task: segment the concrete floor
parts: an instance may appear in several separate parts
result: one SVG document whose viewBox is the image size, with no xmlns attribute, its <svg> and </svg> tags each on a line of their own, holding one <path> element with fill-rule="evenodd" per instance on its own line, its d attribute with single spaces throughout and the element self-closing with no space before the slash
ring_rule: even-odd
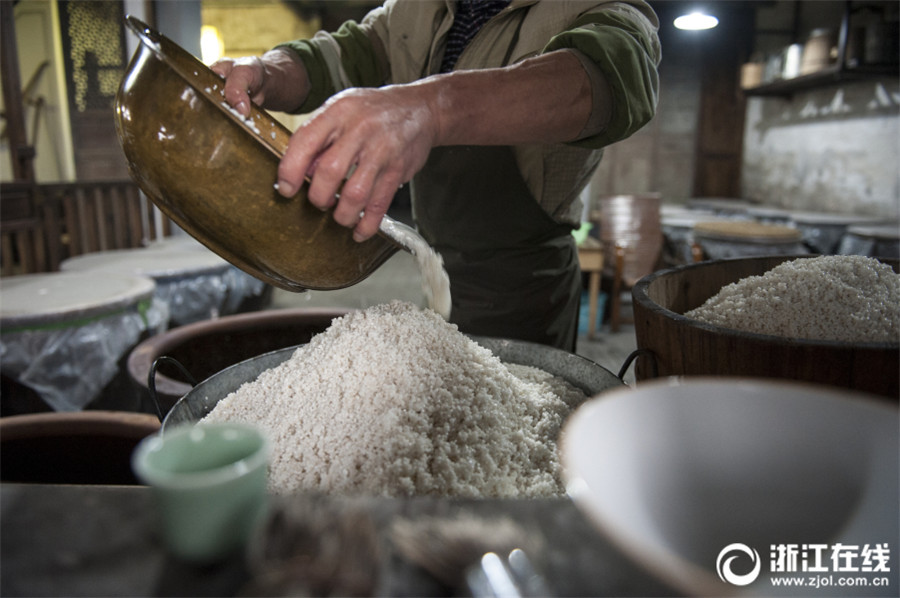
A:
<svg viewBox="0 0 900 598">
<path fill-rule="evenodd" d="M 333 291 L 310 291 L 298 294 L 276 289 L 273 295 L 271 308 L 324 307 L 363 308 L 397 299 L 411 302 L 423 307 L 427 304 L 421 286 L 421 277 L 413 257 L 405 252 L 398 252 L 368 278 L 352 287 Z M 593 361 L 616 375 L 629 355 L 637 347 L 632 324 L 623 324 L 617 333 L 611 333 L 608 324 L 603 324 L 591 340 L 586 333 L 579 336 L 576 353 Z M 626 383 L 634 384 L 634 374 L 632 365 L 624 378 Z M 629 313 L 629 306 L 622 310 Z"/>
</svg>

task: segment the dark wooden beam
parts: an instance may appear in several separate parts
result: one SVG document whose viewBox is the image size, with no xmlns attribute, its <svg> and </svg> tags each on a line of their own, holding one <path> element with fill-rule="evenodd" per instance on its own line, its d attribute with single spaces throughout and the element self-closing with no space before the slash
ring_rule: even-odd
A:
<svg viewBox="0 0 900 598">
<path fill-rule="evenodd" d="M 19 72 L 19 53 L 16 44 L 16 35 L 15 16 L 12 11 L 16 3 L 0 1 L 0 72 L 3 78 L 3 101 L 6 123 L 6 133 L 9 138 L 9 152 L 12 163 L 13 178 L 18 181 L 34 181 L 34 147 L 28 145 L 25 129 L 25 109 L 22 97 L 22 82 Z"/>
<path fill-rule="evenodd" d="M 33 161 L 35 154 L 34 148 L 27 143 L 23 96 L 22 94 L 15 29 L 14 10 L 15 3 L 0 0 L 0 74 L 2 74 L 2 87 L 5 111 L 6 130 L 8 138 L 14 179 L 18 181 L 34 181 Z"/>
</svg>

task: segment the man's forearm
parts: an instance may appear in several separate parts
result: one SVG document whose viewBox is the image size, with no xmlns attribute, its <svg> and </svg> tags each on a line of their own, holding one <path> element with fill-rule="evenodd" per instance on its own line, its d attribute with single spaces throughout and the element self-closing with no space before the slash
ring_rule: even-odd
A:
<svg viewBox="0 0 900 598">
<path fill-rule="evenodd" d="M 362 241 L 374 235 L 399 185 L 409 180 L 424 166 L 432 147 L 451 145 L 490 145 L 549 144 L 575 140 L 588 124 L 592 111 L 591 80 L 579 59 L 566 49 L 523 61 L 510 67 L 436 75 L 415 83 L 374 88 L 351 88 L 334 95 L 309 117 L 292 137 L 278 170 L 278 191 L 290 198 L 309 176 L 308 200 L 322 210 L 334 207 L 333 218 L 343 226 L 354 227 L 354 238 Z"/>
<path fill-rule="evenodd" d="M 510 67 L 456 72 L 432 77 L 411 85 L 429 104 L 437 123 L 436 145 L 509 145 L 533 143 L 556 143 L 574 140 L 584 128 L 592 112 L 591 82 L 577 57 L 566 51 L 557 51 L 526 60 Z"/>
</svg>

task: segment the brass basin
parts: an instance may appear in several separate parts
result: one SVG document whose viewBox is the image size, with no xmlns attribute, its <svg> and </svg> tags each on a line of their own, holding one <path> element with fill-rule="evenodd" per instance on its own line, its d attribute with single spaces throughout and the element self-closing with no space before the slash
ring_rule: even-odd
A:
<svg viewBox="0 0 900 598">
<path fill-rule="evenodd" d="M 246 272 L 277 287 L 296 292 L 308 289 L 327 290 L 350 286 L 364 279 L 401 247 L 382 232 L 360 244 L 352 239 L 352 231 L 335 223 L 330 212 L 322 212 L 306 200 L 306 185 L 292 199 L 282 197 L 275 189 L 278 164 L 287 147 L 291 132 L 255 105 L 246 121 L 227 105 L 222 94 L 223 80 L 181 47 L 130 15 L 126 24 L 141 40 L 117 94 L 115 116 L 118 136 L 128 162 L 130 173 L 145 194 L 173 221 L 207 247 Z"/>
</svg>

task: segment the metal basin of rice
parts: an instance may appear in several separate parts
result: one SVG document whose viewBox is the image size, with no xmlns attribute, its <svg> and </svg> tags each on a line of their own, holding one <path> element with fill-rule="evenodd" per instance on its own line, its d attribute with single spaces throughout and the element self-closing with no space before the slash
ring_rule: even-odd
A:
<svg viewBox="0 0 900 598">
<path fill-rule="evenodd" d="M 471 337 L 480 345 L 490 350 L 504 362 L 536 367 L 561 378 L 585 392 L 587 398 L 617 387 L 624 386 L 623 382 L 610 371 L 595 363 L 580 356 L 547 346 L 522 341 L 481 337 Z M 261 355 L 241 362 L 223 370 L 201 382 L 176 402 L 162 423 L 162 433 L 179 425 L 196 423 L 212 410 L 220 400 L 247 382 L 254 380 L 263 372 L 276 366 L 289 359 L 297 347 L 290 347 Z"/>
<path fill-rule="evenodd" d="M 637 347 L 642 354 L 635 363 L 635 380 L 642 381 L 657 376 L 732 376 L 793 379 L 859 390 L 897 400 L 900 395 L 900 343 L 855 343 L 798 339 L 751 333 L 716 326 L 685 317 L 684 313 L 701 305 L 725 286 L 751 276 L 760 276 L 783 262 L 807 256 L 766 256 L 710 261 L 659 271 L 642 279 L 632 290 Z M 897 271 L 900 261 L 883 259 Z"/>
</svg>

